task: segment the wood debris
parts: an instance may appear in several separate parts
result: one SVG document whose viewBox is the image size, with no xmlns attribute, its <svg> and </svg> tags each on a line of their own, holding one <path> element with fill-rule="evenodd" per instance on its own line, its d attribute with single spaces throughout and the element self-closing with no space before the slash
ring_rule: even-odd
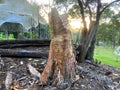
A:
<svg viewBox="0 0 120 90">
<path fill-rule="evenodd" d="M 12 72 L 10 71 L 8 71 L 7 74 L 5 81 L 5 86 L 7 90 L 9 90 L 12 84 Z"/>
</svg>

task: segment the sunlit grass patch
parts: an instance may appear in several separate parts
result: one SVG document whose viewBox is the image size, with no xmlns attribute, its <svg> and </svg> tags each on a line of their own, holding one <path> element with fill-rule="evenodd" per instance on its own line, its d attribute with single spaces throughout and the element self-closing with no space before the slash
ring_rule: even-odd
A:
<svg viewBox="0 0 120 90">
<path fill-rule="evenodd" d="M 115 54 L 115 49 L 113 49 L 109 47 L 96 46 L 94 54 L 94 59 L 100 61 L 105 64 L 116 67 L 120 68 L 120 57 L 117 57 Z M 117 60 L 118 60 L 118 61 L 117 62 Z"/>
</svg>

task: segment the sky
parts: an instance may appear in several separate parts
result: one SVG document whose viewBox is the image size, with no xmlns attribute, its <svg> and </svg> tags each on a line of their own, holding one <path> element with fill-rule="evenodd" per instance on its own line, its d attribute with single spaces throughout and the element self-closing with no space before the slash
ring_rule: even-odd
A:
<svg viewBox="0 0 120 90">
<path fill-rule="evenodd" d="M 26 1 L 33 2 L 37 2 L 39 4 L 43 3 L 44 4 L 50 4 L 48 3 L 53 1 L 51 0 L 28 0 Z M 101 1 L 106 3 L 109 2 L 114 1 L 112 0 L 101 0 Z"/>
<path fill-rule="evenodd" d="M 53 0 L 26 0 L 30 2 L 34 2 L 37 3 L 38 5 L 41 5 L 42 4 L 43 5 L 43 4 L 48 4 L 49 5 L 49 3 L 52 3 Z M 81 24 L 80 24 L 80 21 L 79 20 L 78 21 L 77 20 L 76 21 L 74 20 L 70 23 L 73 28 L 79 28 Z M 102 3 L 109 3 L 115 0 L 101 0 Z M 47 20 L 48 20 L 48 17 L 44 14 L 42 16 L 44 16 L 45 19 L 46 19 L 46 21 L 48 22 Z M 88 22 L 89 20 L 87 20 Z M 51 4 L 52 5 L 52 4 Z M 46 18 L 45 17 L 46 17 Z"/>
<path fill-rule="evenodd" d="M 49 4 L 49 2 L 53 1 L 51 0 L 26 0 L 30 2 L 35 2 L 40 5 L 41 4 Z"/>
</svg>

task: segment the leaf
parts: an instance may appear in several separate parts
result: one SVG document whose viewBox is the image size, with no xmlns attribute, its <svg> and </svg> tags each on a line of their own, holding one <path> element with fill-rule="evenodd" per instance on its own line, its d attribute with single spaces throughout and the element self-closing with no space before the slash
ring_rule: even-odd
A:
<svg viewBox="0 0 120 90">
<path fill-rule="evenodd" d="M 20 88 L 19 83 L 19 82 L 15 80 L 14 80 L 10 89 L 11 90 L 19 90 L 19 86 Z"/>
</svg>

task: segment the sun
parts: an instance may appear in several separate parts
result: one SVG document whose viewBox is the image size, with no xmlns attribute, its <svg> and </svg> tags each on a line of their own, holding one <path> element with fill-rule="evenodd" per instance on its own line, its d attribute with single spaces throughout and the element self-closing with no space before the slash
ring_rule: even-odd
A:
<svg viewBox="0 0 120 90">
<path fill-rule="evenodd" d="M 79 19 L 71 19 L 70 21 L 70 25 L 72 29 L 79 29 L 81 27 L 81 23 Z"/>
<path fill-rule="evenodd" d="M 81 19 L 70 19 L 70 25 L 72 29 L 79 29 L 83 28 L 83 24 Z M 89 29 L 90 21 L 89 17 L 86 17 L 85 20 L 87 25 L 87 29 L 88 27 Z"/>
</svg>

